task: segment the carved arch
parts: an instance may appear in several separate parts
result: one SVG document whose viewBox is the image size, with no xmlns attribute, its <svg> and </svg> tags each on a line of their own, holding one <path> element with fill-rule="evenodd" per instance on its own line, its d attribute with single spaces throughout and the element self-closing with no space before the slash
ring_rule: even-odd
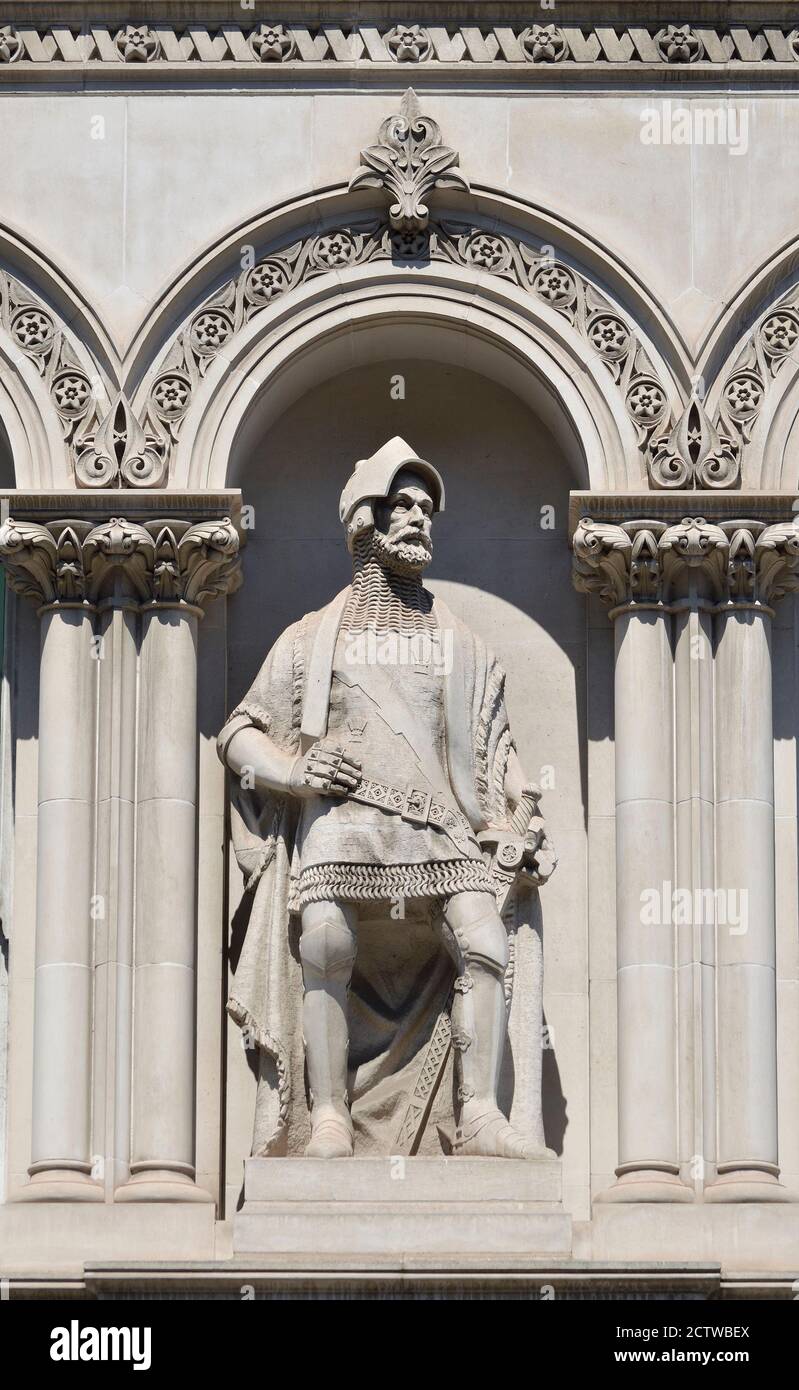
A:
<svg viewBox="0 0 799 1390">
<path fill-rule="evenodd" d="M 689 394 L 690 364 L 684 344 L 635 278 L 574 228 L 535 208 L 486 189 L 439 194 L 426 227 L 393 227 L 386 211 L 364 192 L 339 188 L 280 208 L 230 234 L 184 272 L 141 327 L 126 359 L 128 390 L 147 435 L 161 437 L 171 458 L 169 486 L 220 485 L 224 478 L 217 454 L 204 465 L 198 451 L 232 442 L 231 421 L 241 420 L 254 395 L 275 388 L 277 372 L 285 381 L 287 343 L 299 355 L 323 349 L 327 337 L 384 325 L 390 315 L 398 322 L 439 326 L 436 351 L 442 352 L 456 322 L 517 364 L 525 363 L 533 395 L 557 397 L 587 485 L 605 488 L 647 487 L 646 459 L 655 441 L 675 427 Z M 420 333 L 417 353 L 423 358 L 432 341 Z M 346 310 L 336 313 L 343 295 Z"/>
<path fill-rule="evenodd" d="M 708 384 L 707 400 L 712 414 L 741 438 L 743 461 L 743 483 L 747 488 L 793 492 L 799 488 L 799 466 L 788 459 L 786 451 L 799 414 L 799 236 L 786 243 L 749 276 L 712 327 L 702 347 L 696 368 Z"/>
<path fill-rule="evenodd" d="M 21 235 L 0 223 L 0 415 L 12 457 L 15 483 L 18 488 L 69 488 L 75 484 L 70 456 L 75 442 L 97 414 L 108 410 L 109 389 L 117 378 L 115 353 L 109 338 L 77 289 Z"/>
</svg>

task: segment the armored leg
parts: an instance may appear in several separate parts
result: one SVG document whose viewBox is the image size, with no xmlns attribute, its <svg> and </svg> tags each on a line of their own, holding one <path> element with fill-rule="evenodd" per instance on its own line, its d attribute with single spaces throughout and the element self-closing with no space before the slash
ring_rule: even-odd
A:
<svg viewBox="0 0 799 1390">
<path fill-rule="evenodd" d="M 508 962 L 507 933 L 491 894 L 464 891 L 449 899 L 444 912 L 445 935 L 458 967 L 452 1014 L 453 1039 L 458 1065 L 460 1115 L 453 1151 L 464 1155 L 531 1158 L 546 1152 L 510 1125 L 498 1106 L 498 1089 L 507 1029 L 504 977 Z"/>
<path fill-rule="evenodd" d="M 312 1100 L 312 1136 L 305 1156 L 322 1158 L 351 1156 L 353 1151 L 352 1127 L 347 1100 L 347 1062 L 348 1046 L 347 995 L 356 953 L 356 908 L 347 904 L 323 902 L 310 905 L 303 910 L 300 949 L 304 983 L 303 1026 L 309 1082 Z"/>
</svg>

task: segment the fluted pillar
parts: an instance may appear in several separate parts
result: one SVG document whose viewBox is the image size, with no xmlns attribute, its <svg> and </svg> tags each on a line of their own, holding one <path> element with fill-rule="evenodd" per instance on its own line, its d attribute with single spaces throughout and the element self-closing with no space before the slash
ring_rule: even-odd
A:
<svg viewBox="0 0 799 1390">
<path fill-rule="evenodd" d="M 578 518 L 573 535 L 576 585 L 608 602 L 616 630 L 615 734 L 616 770 L 619 1168 L 606 1200 L 785 1201 L 779 1180 L 776 1045 L 774 811 L 770 603 L 799 585 L 799 529 L 795 524 L 732 520 L 742 499 L 704 493 L 703 504 L 716 515 L 674 518 L 680 497 L 646 498 L 648 519 L 629 520 L 631 499 L 601 499 L 602 512 L 622 516 L 621 524 Z M 651 900 L 654 915 L 637 918 L 638 894 Z M 755 499 L 756 505 L 773 514 L 775 499 Z"/>
<path fill-rule="evenodd" d="M 715 911 L 713 643 L 713 611 L 725 587 L 727 544 L 724 530 L 702 518 L 687 518 L 667 528 L 660 537 L 661 594 L 672 615 L 674 638 L 675 872 L 671 908 L 676 955 L 677 1005 L 678 1147 L 681 1179 L 699 1195 L 716 1173 Z"/>
<path fill-rule="evenodd" d="M 98 669 L 93 641 L 95 610 L 88 597 L 80 529 L 62 523 L 56 533 L 36 523 L 6 521 L 0 529 L 0 552 L 13 587 L 37 603 L 41 624 L 38 754 L 38 803 L 32 1126 L 30 1182 L 23 1196 L 33 1199 L 103 1200 L 102 1187 L 91 1178 L 91 1007 L 93 980 L 93 932 L 92 928 L 95 713 Z"/>
<path fill-rule="evenodd" d="M 788 1200 L 788 1194 L 778 1180 L 774 799 L 771 639 L 772 602 L 796 586 L 799 563 L 799 530 L 792 524 L 772 526 L 729 524 L 729 588 L 717 614 L 716 667 L 716 782 L 718 925 L 717 1037 L 718 1041 L 718 1178 L 704 1193 L 707 1201 Z"/>
<path fill-rule="evenodd" d="M 197 736 L 197 628 L 205 598 L 227 591 L 236 572 L 238 537 L 229 522 L 164 526 L 156 536 L 151 599 L 143 605 L 139 689 L 133 1076 L 131 1178 L 115 1192 L 118 1201 L 171 1200 L 212 1201 L 211 1195 L 195 1185 L 195 956 Z"/>
<path fill-rule="evenodd" d="M 619 1162 L 616 1185 L 603 1195 L 605 1200 L 691 1200 L 691 1193 L 678 1178 L 675 946 L 670 921 L 664 921 L 661 905 L 674 880 L 674 836 L 673 667 L 670 614 L 662 603 L 658 547 L 663 525 L 643 525 L 628 530 L 584 519 L 574 535 L 575 581 L 584 591 L 595 592 L 609 605 L 615 633 L 615 735 L 618 1085 Z"/>
<path fill-rule="evenodd" d="M 81 521 L 10 519 L 0 528 L 0 554 L 13 588 L 35 601 L 42 619 L 39 706 L 39 766 L 31 1181 L 21 1194 L 24 1199 L 213 1200 L 194 1185 L 195 935 L 197 696 L 197 626 L 205 599 L 233 590 L 238 580 L 238 536 L 229 518 L 196 522 L 182 518 L 151 522 L 153 503 L 139 496 L 134 504 L 144 523 L 115 517 L 92 524 L 104 502 L 97 495 L 83 501 Z M 48 505 L 34 498 L 29 510 L 49 518 Z"/>
</svg>

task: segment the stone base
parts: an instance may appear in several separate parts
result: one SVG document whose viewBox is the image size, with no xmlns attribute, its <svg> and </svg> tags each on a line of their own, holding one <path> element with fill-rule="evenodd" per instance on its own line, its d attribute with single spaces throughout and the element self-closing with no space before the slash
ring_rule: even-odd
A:
<svg viewBox="0 0 799 1390">
<path fill-rule="evenodd" d="M 216 1253 L 215 1213 L 213 1203 L 152 1203 L 130 1204 L 16 1200 L 0 1206 L 0 1277 L 20 1275 L 27 1271 L 53 1277 L 69 1275 L 82 1278 L 85 1263 L 108 1260 L 128 1263 L 145 1259 L 172 1260 L 213 1259 Z"/>
<path fill-rule="evenodd" d="M 499 1254 L 548 1255 L 567 1258 L 571 1249 L 571 1218 L 561 1209 L 560 1161 L 549 1159 L 526 1161 L 480 1158 L 394 1158 L 368 1159 L 248 1159 L 245 1164 L 244 1205 L 233 1221 L 234 1255 L 261 1253 L 368 1255 L 398 1256 L 409 1254 L 481 1256 Z"/>
<path fill-rule="evenodd" d="M 799 1202 L 740 1202 L 681 1204 L 645 1203 L 595 1204 L 591 1223 L 574 1223 L 573 1258 L 590 1262 L 645 1262 L 655 1260 L 688 1264 L 698 1261 L 713 1262 L 729 1276 L 743 1271 L 754 1280 L 776 1271 L 794 1280 L 799 1276 Z"/>
</svg>

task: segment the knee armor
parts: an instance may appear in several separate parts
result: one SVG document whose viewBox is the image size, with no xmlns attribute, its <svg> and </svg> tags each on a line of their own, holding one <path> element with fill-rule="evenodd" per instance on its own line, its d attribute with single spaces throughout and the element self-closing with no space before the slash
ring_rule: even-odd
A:
<svg viewBox="0 0 799 1390">
<path fill-rule="evenodd" d="M 356 955 L 356 944 L 352 932 L 344 922 L 335 918 L 329 918 L 301 931 L 299 951 L 304 971 L 322 980 L 342 977 L 349 978 Z"/>
<path fill-rule="evenodd" d="M 498 914 L 490 913 L 456 929 L 454 933 L 467 967 L 471 964 L 481 965 L 500 978 L 504 976 L 508 964 L 509 954 L 507 932 Z"/>
</svg>

